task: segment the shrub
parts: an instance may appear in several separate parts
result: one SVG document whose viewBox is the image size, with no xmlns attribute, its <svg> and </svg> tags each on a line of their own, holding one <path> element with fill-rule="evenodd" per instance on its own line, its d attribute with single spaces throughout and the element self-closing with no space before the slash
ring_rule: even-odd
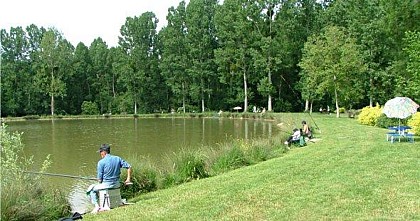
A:
<svg viewBox="0 0 420 221">
<path fill-rule="evenodd" d="M 177 184 L 176 177 L 174 173 L 162 173 L 160 182 L 158 184 L 159 189 L 163 189 L 171 187 Z"/>
<path fill-rule="evenodd" d="M 270 158 L 272 154 L 274 148 L 273 145 L 269 139 L 256 139 L 249 142 L 245 140 L 239 140 L 235 142 L 243 153 L 246 159 L 244 165 L 253 164 L 255 164 L 259 162 L 264 161 Z M 234 147 L 236 146 L 235 144 Z"/>
<path fill-rule="evenodd" d="M 358 116 L 358 122 L 364 125 L 376 126 L 377 120 L 381 115 L 382 113 L 382 110 L 379 105 L 374 106 L 376 107 L 365 107 L 363 108 Z"/>
<path fill-rule="evenodd" d="M 81 108 L 82 110 L 82 114 L 87 115 L 98 115 L 99 113 L 99 109 L 96 103 L 89 101 L 84 101 L 82 104 Z"/>
<path fill-rule="evenodd" d="M 406 124 L 407 120 L 403 119 L 393 118 L 388 118 L 385 114 L 381 114 L 379 118 L 377 120 L 376 126 L 383 128 L 389 128 L 387 127 L 398 125 L 399 123 L 404 124 Z"/>
<path fill-rule="evenodd" d="M 29 115 L 22 117 L 26 120 L 36 120 L 40 118 L 40 116 L 36 115 Z"/>
<path fill-rule="evenodd" d="M 270 159 L 271 155 L 270 147 L 263 144 L 259 144 L 261 145 L 254 145 L 249 151 L 248 156 L 249 162 L 253 164 Z"/>
<path fill-rule="evenodd" d="M 173 165 L 171 169 L 167 169 L 161 173 L 162 178 L 159 184 L 159 187 L 164 188 L 183 183 L 198 179 L 205 178 L 209 176 L 206 168 L 204 157 L 199 151 L 195 151 L 181 150 L 180 152 L 174 153 L 173 157 L 168 157 L 168 163 Z"/>
<path fill-rule="evenodd" d="M 348 115 L 349 118 L 353 118 L 357 117 L 360 113 L 362 111 L 358 110 L 351 109 L 347 111 Z"/>
<path fill-rule="evenodd" d="M 32 158 L 24 158 L 23 150 L 23 145 L 21 141 L 21 134 L 17 133 L 10 134 L 6 130 L 7 126 L 3 123 L 0 129 L 1 163 L 1 220 L 55 220 L 70 213 L 71 208 L 64 194 L 57 189 L 53 189 L 42 185 L 40 177 L 25 172 L 33 163 Z M 49 157 L 43 163 L 41 171 L 45 171 L 50 164 Z"/>
<path fill-rule="evenodd" d="M 211 167 L 214 173 L 217 174 L 242 167 L 242 166 L 246 166 L 250 164 L 246 157 L 244 153 L 238 145 L 238 143 L 233 143 L 231 144 L 234 145 L 230 150 L 228 146 L 225 152 L 224 150 L 221 155 L 216 158 Z"/>
<path fill-rule="evenodd" d="M 412 115 L 412 117 L 408 120 L 407 125 L 413 128 L 410 130 L 417 135 L 420 135 L 420 112 L 415 113 L 417 114 Z"/>
<path fill-rule="evenodd" d="M 157 184 L 158 170 L 150 163 L 148 159 L 144 158 L 139 159 L 139 157 L 131 157 L 128 161 L 132 167 L 131 181 L 133 184 L 128 186 L 122 185 L 121 190 L 121 194 L 122 198 L 126 198 L 127 199 L 132 198 L 139 194 L 144 193 L 150 192 L 154 191 L 158 189 Z M 127 170 L 122 170 L 121 178 L 124 182 L 127 177 Z"/>
</svg>

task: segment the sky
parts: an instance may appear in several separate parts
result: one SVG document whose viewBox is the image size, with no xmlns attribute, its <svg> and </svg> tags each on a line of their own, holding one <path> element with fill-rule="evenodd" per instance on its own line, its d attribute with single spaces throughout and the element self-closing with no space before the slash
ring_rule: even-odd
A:
<svg viewBox="0 0 420 221">
<path fill-rule="evenodd" d="M 62 33 L 65 39 L 69 40 L 75 47 L 79 42 L 83 42 L 86 46 L 90 46 L 94 39 L 100 37 L 106 42 L 109 47 L 113 46 L 117 46 L 118 42 L 119 31 L 121 27 L 125 22 L 127 17 L 139 16 L 143 13 L 149 11 L 154 12 L 159 21 L 158 26 L 158 30 L 167 24 L 166 17 L 168 10 L 171 6 L 177 7 L 181 0 L 81 0 L 9 0 L 2 1 L 0 11 L 0 29 L 5 29 L 8 33 L 11 27 L 16 27 L 20 26 L 24 28 L 34 23 L 38 28 L 42 27 L 46 28 L 53 27 Z"/>
</svg>

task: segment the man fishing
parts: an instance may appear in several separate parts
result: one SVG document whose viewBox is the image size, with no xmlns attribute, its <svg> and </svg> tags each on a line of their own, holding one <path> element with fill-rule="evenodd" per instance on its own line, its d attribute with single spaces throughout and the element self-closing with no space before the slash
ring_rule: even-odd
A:
<svg viewBox="0 0 420 221">
<path fill-rule="evenodd" d="M 121 168 L 127 168 L 127 180 L 123 183 L 128 184 L 132 182 L 130 182 L 131 176 L 131 165 L 121 158 L 121 157 L 110 154 L 110 146 L 107 144 L 102 144 L 97 152 L 99 152 L 102 159 L 98 161 L 97 168 L 97 179 L 99 183 L 91 185 L 86 192 L 89 194 L 91 202 L 93 203 L 95 207 L 92 211 L 92 213 L 96 213 L 99 211 L 103 210 L 98 202 L 98 194 L 99 190 L 113 188 L 120 188 L 120 181 Z"/>
</svg>

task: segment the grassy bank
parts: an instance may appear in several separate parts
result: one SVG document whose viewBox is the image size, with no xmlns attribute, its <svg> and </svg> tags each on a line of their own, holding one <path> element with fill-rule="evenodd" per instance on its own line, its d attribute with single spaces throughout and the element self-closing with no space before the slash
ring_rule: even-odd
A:
<svg viewBox="0 0 420 221">
<path fill-rule="evenodd" d="M 85 215 L 84 220 L 237 220 L 318 220 L 322 219 L 333 220 L 387 220 L 391 219 L 410 220 L 420 220 L 420 186 L 419 157 L 418 144 L 404 142 L 391 144 L 385 141 L 385 129 L 360 125 L 354 119 L 344 118 L 337 119 L 332 116 L 314 115 L 314 119 L 320 130 L 317 135 L 320 140 L 305 147 L 293 149 L 283 156 L 254 165 L 238 169 L 209 178 L 194 181 L 170 188 L 144 194 L 132 200 L 136 204 L 93 215 Z M 305 118 L 314 126 L 314 121 L 309 120 L 307 115 L 290 115 L 297 122 Z M 288 118 L 283 114 L 277 114 L 277 118 Z M 290 122 L 285 126 L 293 126 L 297 124 Z"/>
<path fill-rule="evenodd" d="M 131 179 L 133 184 L 128 187 L 122 186 L 121 193 L 122 198 L 131 199 L 136 197 L 140 194 L 173 187 L 185 183 L 197 180 L 216 176 L 232 170 L 256 164 L 266 160 L 279 157 L 283 155 L 287 152 L 287 148 L 283 144 L 284 140 L 281 136 L 277 136 L 269 139 L 264 138 L 260 139 L 246 140 L 239 139 L 221 143 L 210 146 L 202 146 L 197 149 L 188 148 L 166 155 L 162 156 L 162 161 L 157 163 L 151 161 L 146 157 L 131 156 L 128 159 L 134 169 Z M 121 179 L 126 180 L 126 171 L 123 171 Z"/>
</svg>

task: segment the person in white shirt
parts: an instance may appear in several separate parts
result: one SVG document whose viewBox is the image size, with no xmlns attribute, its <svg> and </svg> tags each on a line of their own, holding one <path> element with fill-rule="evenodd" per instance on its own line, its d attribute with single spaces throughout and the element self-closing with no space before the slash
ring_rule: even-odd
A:
<svg viewBox="0 0 420 221">
<path fill-rule="evenodd" d="M 293 128 L 293 134 L 290 136 L 289 137 L 285 143 L 287 145 L 290 147 L 290 146 L 293 141 L 297 141 L 299 140 L 301 135 L 301 131 L 299 129 L 295 128 L 294 130 Z"/>
</svg>

